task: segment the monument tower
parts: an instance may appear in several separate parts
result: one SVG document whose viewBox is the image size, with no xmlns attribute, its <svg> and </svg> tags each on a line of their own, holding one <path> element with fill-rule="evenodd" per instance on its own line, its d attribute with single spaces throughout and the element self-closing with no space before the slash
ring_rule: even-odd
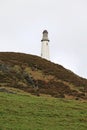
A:
<svg viewBox="0 0 87 130">
<path fill-rule="evenodd" d="M 41 42 L 42 42 L 41 51 L 41 57 L 46 59 L 49 60 L 50 60 L 49 51 L 49 43 L 48 45 L 49 41 L 48 36 L 48 31 L 46 30 L 43 31 L 43 36 Z"/>
</svg>

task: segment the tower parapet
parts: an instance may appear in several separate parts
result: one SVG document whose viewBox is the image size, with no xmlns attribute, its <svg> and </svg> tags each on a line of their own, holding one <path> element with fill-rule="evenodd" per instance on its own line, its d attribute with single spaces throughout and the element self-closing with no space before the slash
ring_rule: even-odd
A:
<svg viewBox="0 0 87 130">
<path fill-rule="evenodd" d="M 48 41 L 49 43 L 48 35 L 48 31 L 46 30 L 43 31 L 43 36 L 41 42 L 44 41 Z"/>
</svg>

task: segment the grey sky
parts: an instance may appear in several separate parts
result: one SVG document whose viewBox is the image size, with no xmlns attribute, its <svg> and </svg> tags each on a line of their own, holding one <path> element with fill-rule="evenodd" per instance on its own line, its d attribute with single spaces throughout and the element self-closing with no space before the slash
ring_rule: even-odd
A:
<svg viewBox="0 0 87 130">
<path fill-rule="evenodd" d="M 0 51 L 9 51 L 22 52 L 36 55 L 40 56 L 41 47 L 41 43 L 40 41 L 42 37 L 42 30 L 47 29 L 49 33 L 50 45 L 50 55 L 51 61 L 55 62 L 62 65 L 67 68 L 70 69 L 79 75 L 87 78 L 87 48 L 87 0 L 0 0 Z"/>
</svg>

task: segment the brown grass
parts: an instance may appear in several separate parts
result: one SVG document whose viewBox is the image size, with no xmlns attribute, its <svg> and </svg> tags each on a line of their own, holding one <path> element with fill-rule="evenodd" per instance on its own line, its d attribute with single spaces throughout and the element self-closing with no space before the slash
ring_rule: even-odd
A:
<svg viewBox="0 0 87 130">
<path fill-rule="evenodd" d="M 34 83 L 38 82 L 39 92 L 39 93 L 48 94 L 49 94 L 56 97 L 64 97 L 65 95 L 77 97 L 81 97 L 81 98 L 85 97 L 85 93 L 87 93 L 87 80 L 81 77 L 80 77 L 69 70 L 65 69 L 63 66 L 56 64 L 53 63 L 44 59 L 42 59 L 39 57 L 27 54 L 18 53 L 8 52 L 0 52 L 0 85 L 3 83 L 5 83 L 7 87 L 8 86 L 21 89 L 22 90 L 29 92 L 34 92 L 34 89 L 32 88 L 32 84 L 27 81 L 24 76 L 25 71 L 28 75 L 32 75 L 32 77 L 34 81 Z"/>
</svg>

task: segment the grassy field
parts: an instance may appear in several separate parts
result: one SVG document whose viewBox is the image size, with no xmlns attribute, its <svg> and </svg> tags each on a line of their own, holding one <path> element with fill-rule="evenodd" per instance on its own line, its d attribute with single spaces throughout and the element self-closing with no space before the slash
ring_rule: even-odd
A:
<svg viewBox="0 0 87 130">
<path fill-rule="evenodd" d="M 0 93 L 0 130 L 87 130 L 87 102 L 78 101 L 72 100 L 63 99 L 59 99 L 48 97 L 36 97 L 31 95 L 21 94 L 9 94 L 1 92 Z"/>
</svg>

